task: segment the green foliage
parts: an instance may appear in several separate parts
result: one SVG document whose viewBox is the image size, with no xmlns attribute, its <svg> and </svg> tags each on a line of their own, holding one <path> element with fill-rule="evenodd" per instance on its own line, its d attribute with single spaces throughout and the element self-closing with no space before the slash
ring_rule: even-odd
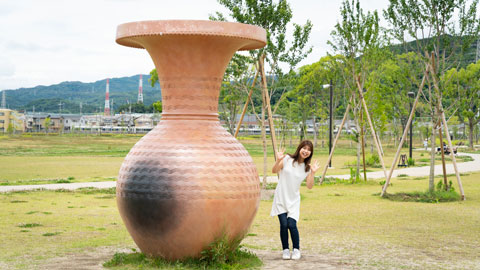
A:
<svg viewBox="0 0 480 270">
<path fill-rule="evenodd" d="M 372 155 L 368 155 L 365 161 L 366 165 L 372 167 L 380 167 L 380 160 L 378 154 L 370 154 Z"/>
<path fill-rule="evenodd" d="M 381 198 L 384 198 L 392 201 L 411 202 L 437 203 L 442 202 L 446 202 L 459 201 L 461 198 L 459 194 L 452 189 L 448 191 L 437 191 L 415 192 L 404 192 L 392 194 L 386 194 Z"/>
<path fill-rule="evenodd" d="M 267 31 L 267 43 L 266 47 L 259 50 L 250 51 L 253 58 L 259 60 L 261 55 L 265 55 L 267 60 L 276 74 L 281 76 L 282 72 L 278 65 L 281 62 L 286 63 L 290 66 L 290 70 L 293 70 L 295 66 L 311 52 L 312 48 L 306 46 L 311 32 L 312 25 L 309 19 L 304 26 L 293 23 L 294 30 L 292 43 L 289 48 L 286 36 L 287 27 L 292 17 L 292 11 L 288 2 L 284 0 L 276 3 L 271 0 L 247 1 L 239 0 L 218 0 L 219 3 L 228 9 L 232 18 L 237 22 L 255 25 L 262 27 Z M 217 11 L 215 15 L 210 15 L 210 20 L 226 20 L 226 16 Z"/>
<path fill-rule="evenodd" d="M 469 145 L 471 149 L 473 149 L 474 143 L 473 136 L 475 127 L 480 121 L 480 59 L 477 63 L 473 63 L 457 71 L 455 68 L 448 70 L 444 76 L 442 76 L 446 89 L 446 96 L 458 102 L 455 109 L 458 109 L 458 115 L 468 127 L 469 132 Z"/>
<path fill-rule="evenodd" d="M 350 179 L 351 183 L 355 183 L 360 181 L 360 176 L 358 172 L 357 174 L 357 170 L 354 168 L 350 168 Z"/>
<path fill-rule="evenodd" d="M 453 184 L 451 180 L 445 185 L 443 182 L 443 180 L 441 180 L 437 183 L 436 187 L 436 191 L 453 191 L 455 190 L 453 186 Z"/>
<path fill-rule="evenodd" d="M 8 134 L 13 134 L 14 130 L 13 124 L 11 123 L 9 123 L 9 124 L 6 131 Z"/>
<path fill-rule="evenodd" d="M 248 251 L 245 251 L 237 247 L 228 253 L 228 259 L 216 253 L 215 261 L 205 258 L 198 259 L 192 258 L 188 258 L 184 260 L 169 261 L 159 258 L 149 258 L 144 254 L 139 252 L 129 253 L 116 253 L 111 260 L 104 263 L 103 266 L 108 268 L 112 268 L 145 269 L 164 269 L 168 268 L 179 269 L 207 269 L 211 270 L 222 269 L 228 270 L 251 269 L 259 269 L 263 262 L 254 254 Z"/>
<path fill-rule="evenodd" d="M 43 226 L 42 224 L 36 223 L 25 223 L 27 224 L 22 223 L 20 224 L 16 227 L 25 228 L 31 228 Z"/>
<path fill-rule="evenodd" d="M 48 133 L 50 127 L 52 123 L 51 124 L 51 119 L 50 117 L 46 117 L 44 121 L 45 132 Z"/>
<path fill-rule="evenodd" d="M 62 233 L 60 232 L 56 232 L 52 233 L 45 233 L 41 235 L 43 236 L 47 236 L 45 237 L 54 236 Z"/>
<path fill-rule="evenodd" d="M 157 101 L 152 104 L 154 111 L 155 112 L 162 113 L 163 107 L 162 108 L 162 103 L 161 101 Z"/>
<path fill-rule="evenodd" d="M 415 159 L 409 157 L 407 160 L 408 167 L 409 166 L 412 167 L 410 166 L 415 166 Z"/>
</svg>

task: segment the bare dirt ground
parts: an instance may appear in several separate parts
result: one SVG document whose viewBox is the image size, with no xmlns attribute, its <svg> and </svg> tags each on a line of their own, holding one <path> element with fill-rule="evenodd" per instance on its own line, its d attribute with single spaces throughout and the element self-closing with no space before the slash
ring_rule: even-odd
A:
<svg viewBox="0 0 480 270">
<path fill-rule="evenodd" d="M 262 269 L 267 270 L 323 270 L 346 269 L 352 269 L 351 264 L 343 258 L 339 257 L 335 257 L 316 254 L 313 252 L 302 252 L 302 258 L 299 260 L 282 260 L 280 251 L 255 251 L 258 257 L 262 260 L 264 264 Z"/>
<path fill-rule="evenodd" d="M 275 251 L 253 250 L 264 263 L 262 269 L 267 270 L 301 270 L 317 270 L 352 269 L 350 263 L 346 262 L 344 258 L 321 255 L 316 254 L 313 252 L 303 252 L 301 260 L 282 260 L 280 251 Z M 54 269 L 85 270 L 94 270 L 103 269 L 102 264 L 111 259 L 116 252 L 130 252 L 129 249 L 120 250 L 112 247 L 101 247 L 84 253 L 76 254 L 69 254 L 66 256 L 53 258 L 49 260 L 44 264 L 33 267 L 36 269 Z"/>
<path fill-rule="evenodd" d="M 61 257 L 57 257 L 50 259 L 44 264 L 35 267 L 35 269 L 55 269 L 84 270 L 91 270 L 106 269 L 101 265 L 105 262 L 111 259 L 116 252 L 129 252 L 132 250 L 124 249 L 120 249 L 112 247 L 101 247 L 82 253 L 74 254 L 70 254 Z"/>
</svg>

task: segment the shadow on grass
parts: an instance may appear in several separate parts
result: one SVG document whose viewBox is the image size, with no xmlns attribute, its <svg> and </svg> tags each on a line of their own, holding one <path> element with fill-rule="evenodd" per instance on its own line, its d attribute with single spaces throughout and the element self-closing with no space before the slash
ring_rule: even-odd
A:
<svg viewBox="0 0 480 270">
<path fill-rule="evenodd" d="M 254 253 L 237 248 L 224 260 L 213 260 L 210 258 L 203 257 L 198 259 L 190 258 L 182 260 L 170 261 L 160 258 L 149 258 L 144 254 L 139 252 L 129 253 L 116 253 L 111 260 L 104 263 L 103 266 L 110 269 L 213 269 L 223 269 L 227 270 L 248 269 L 259 269 L 263 263 Z"/>
</svg>

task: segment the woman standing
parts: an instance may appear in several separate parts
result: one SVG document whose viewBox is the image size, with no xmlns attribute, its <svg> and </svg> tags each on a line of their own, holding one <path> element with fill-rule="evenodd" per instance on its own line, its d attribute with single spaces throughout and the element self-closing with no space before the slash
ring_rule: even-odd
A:
<svg viewBox="0 0 480 270">
<path fill-rule="evenodd" d="M 296 151 L 293 155 L 285 154 L 283 149 L 277 153 L 277 159 L 272 169 L 272 173 L 279 173 L 279 180 L 276 188 L 271 212 L 271 216 L 278 216 L 280 224 L 280 236 L 283 250 L 282 259 L 292 259 L 297 260 L 301 258 L 299 242 L 299 233 L 296 224 L 299 218 L 300 210 L 300 194 L 299 189 L 302 182 L 306 178 L 307 186 L 310 190 L 313 186 L 315 173 L 318 169 L 319 165 L 317 161 L 310 165 L 311 159 L 313 155 L 313 146 L 312 142 L 308 140 L 304 140 L 299 145 Z M 290 231 L 293 247 L 293 251 L 291 255 L 288 242 L 288 231 Z"/>
</svg>

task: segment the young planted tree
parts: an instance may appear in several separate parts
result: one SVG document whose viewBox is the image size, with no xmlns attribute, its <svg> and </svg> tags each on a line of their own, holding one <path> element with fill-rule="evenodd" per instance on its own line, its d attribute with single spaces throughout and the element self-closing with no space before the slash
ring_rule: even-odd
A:
<svg viewBox="0 0 480 270">
<path fill-rule="evenodd" d="M 386 173 L 379 141 L 372 123 L 364 97 L 363 98 L 365 81 L 369 71 L 379 62 L 382 55 L 380 48 L 382 44 L 382 39 L 380 31 L 378 14 L 376 11 L 364 13 L 358 0 L 344 0 L 340 9 L 342 20 L 336 24 L 334 29 L 331 34 L 332 40 L 328 42 L 336 53 L 343 55 L 345 58 L 344 80 L 346 85 L 346 89 L 351 89 L 347 95 L 351 97 L 355 121 L 358 130 L 360 126 L 359 118 L 362 106 L 368 121 L 370 128 L 385 175 Z M 360 147 L 357 147 L 357 157 L 360 157 Z M 359 159 L 357 158 L 357 171 L 359 171 Z M 326 166 L 322 178 L 323 180 L 327 167 Z"/>
<path fill-rule="evenodd" d="M 374 122 L 377 130 L 385 130 L 388 124 L 394 136 L 394 145 L 397 146 L 398 136 L 400 135 L 398 131 L 400 126 L 401 131 L 405 130 L 408 118 L 410 114 L 410 105 L 412 101 L 408 94 L 410 92 L 415 92 L 420 84 L 423 71 L 418 63 L 420 60 L 415 53 L 411 52 L 406 54 L 394 55 L 382 63 L 374 70 L 369 75 L 366 82 L 366 88 L 370 90 L 365 95 L 372 113 L 376 116 Z"/>
<path fill-rule="evenodd" d="M 470 149 L 474 149 L 474 137 L 473 137 L 476 125 L 480 122 L 480 61 L 479 61 L 457 71 L 457 69 L 452 69 L 447 72 L 443 80 L 447 80 L 446 87 L 447 92 L 446 95 L 455 100 L 458 100 L 458 113 L 468 125 L 468 135 Z"/>
<path fill-rule="evenodd" d="M 239 54 L 235 54 L 226 69 L 221 87 L 219 101 L 220 109 L 219 113 L 221 118 L 226 122 L 228 130 L 233 136 L 235 133 L 235 129 L 236 119 L 244 99 L 246 90 L 253 74 L 252 73 L 250 68 L 251 62 L 250 58 Z"/>
<path fill-rule="evenodd" d="M 480 28 L 480 20 L 477 16 L 478 8 L 478 0 L 390 0 L 389 6 L 384 12 L 384 16 L 390 24 L 390 31 L 394 38 L 403 44 L 405 49 L 413 51 L 422 59 L 422 67 L 425 67 L 425 73 L 430 90 L 423 96 L 430 106 L 430 111 L 433 127 L 431 144 L 432 142 L 432 167 L 429 182 L 429 190 L 434 191 L 434 174 L 433 167 L 436 126 L 440 121 L 440 127 L 445 129 L 446 136 L 450 149 L 452 146 L 445 116 L 442 100 L 446 82 L 440 79 L 449 68 L 458 66 L 463 56 L 464 51 L 477 39 Z M 453 151 L 450 151 L 462 197 L 464 199 L 464 194 Z M 389 181 L 388 177 L 381 194 L 385 194 Z M 413 43 L 407 43 L 407 40 L 413 40 Z"/>
<path fill-rule="evenodd" d="M 287 39 L 287 28 L 292 18 L 292 11 L 289 4 L 286 0 L 272 1 L 274 0 L 260 0 L 256 1 L 248 0 L 218 0 L 219 3 L 226 7 L 230 11 L 229 16 L 237 22 L 255 25 L 259 26 L 265 29 L 267 33 L 267 46 L 258 50 L 250 51 L 250 56 L 254 60 L 258 75 L 262 83 L 262 101 L 260 123 L 262 128 L 264 152 L 264 184 L 266 184 L 266 135 L 264 123 L 264 116 L 266 111 L 268 114 L 270 131 L 275 157 L 277 149 L 276 145 L 275 132 L 272 115 L 270 97 L 276 92 L 275 84 L 284 80 L 288 74 L 292 74 L 291 70 L 312 51 L 307 45 L 312 26 L 310 20 L 303 26 L 293 23 L 293 39 L 290 45 Z M 218 12 L 209 18 L 213 20 L 226 20 L 226 16 Z M 286 63 L 289 67 L 289 72 L 284 73 L 280 67 L 280 63 Z M 271 81 L 267 83 L 267 77 L 265 65 L 265 59 L 269 68 Z M 271 87 L 269 92 L 267 85 Z"/>
<path fill-rule="evenodd" d="M 312 119 L 314 130 L 314 145 L 316 148 L 318 136 L 317 120 L 325 120 L 329 113 L 328 109 L 330 104 L 329 91 L 329 85 L 331 82 L 337 93 L 342 85 L 341 80 L 340 67 L 343 62 L 343 56 L 325 56 L 315 63 L 301 67 L 295 83 L 295 87 L 287 94 L 289 100 L 298 104 L 302 108 L 306 110 L 300 113 L 302 117 L 300 123 L 306 124 L 307 119 Z M 334 108 L 339 104 L 339 99 L 335 99 L 336 104 L 333 106 Z"/>
</svg>

